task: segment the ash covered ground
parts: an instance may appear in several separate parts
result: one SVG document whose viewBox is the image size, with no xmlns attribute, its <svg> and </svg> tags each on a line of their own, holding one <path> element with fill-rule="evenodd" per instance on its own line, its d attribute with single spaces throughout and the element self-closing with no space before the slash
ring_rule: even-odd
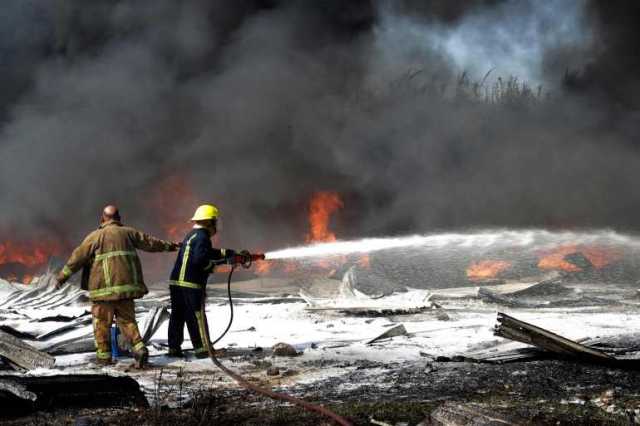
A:
<svg viewBox="0 0 640 426">
<path fill-rule="evenodd" d="M 373 254 L 366 265 L 357 262 L 332 271 L 329 277 L 310 273 L 312 266 L 289 276 L 251 278 L 247 272 L 233 283 L 235 315 L 231 329 L 218 345 L 221 361 L 253 382 L 328 406 L 357 424 L 371 424 L 371 419 L 392 424 L 430 422 L 444 410 L 471 410 L 476 421 L 484 415 L 518 424 L 640 422 L 640 374 L 633 363 L 620 367 L 560 356 L 493 335 L 497 311 L 630 361 L 640 356 L 640 299 L 635 281 L 611 282 L 619 275 L 624 256 L 615 258 L 618 266 L 587 273 L 584 263 L 580 272 L 538 271 L 536 276 L 514 278 L 507 273 L 481 281 L 472 281 L 452 272 L 446 280 L 424 273 L 425 262 L 405 257 L 415 268 L 391 268 Z M 80 290 L 52 291 L 43 276 L 39 288 L 2 283 L 1 325 L 24 334 L 25 342 L 56 355 L 55 367 L 21 373 L 29 376 L 100 373 L 133 377 L 140 385 L 150 405 L 149 409 L 53 407 L 9 420 L 15 424 L 38 422 L 68 424 L 80 418 L 116 424 L 136 422 L 158 424 L 214 422 L 218 424 L 318 424 L 325 420 L 294 407 L 277 403 L 245 391 L 207 360 L 198 360 L 188 351 L 185 361 L 166 357 L 167 322 L 160 319 L 152 328 L 149 344 L 153 367 L 142 372 L 130 369 L 131 359 L 123 355 L 115 366 L 97 369 L 92 363 L 94 357 L 90 321 L 50 336 L 46 334 L 81 318 L 90 306 Z M 207 307 L 212 338 L 218 336 L 226 327 L 229 314 L 225 283 L 209 285 Z M 149 313 L 169 302 L 167 284 L 159 283 L 137 304 L 140 327 L 149 325 Z M 292 345 L 298 356 L 276 356 L 271 348 L 280 341 Z M 398 325 L 403 327 L 395 336 L 370 342 Z M 405 283 L 413 280 L 415 287 L 391 283 L 394 274 Z M 16 300 L 16 293 L 31 291 L 31 296 Z M 16 374 L 7 368 L 2 375 Z"/>
</svg>

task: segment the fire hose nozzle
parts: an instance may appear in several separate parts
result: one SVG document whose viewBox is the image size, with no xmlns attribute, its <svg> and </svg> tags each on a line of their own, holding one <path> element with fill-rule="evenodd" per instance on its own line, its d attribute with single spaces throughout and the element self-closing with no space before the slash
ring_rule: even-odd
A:
<svg viewBox="0 0 640 426">
<path fill-rule="evenodd" d="M 251 254 L 251 259 L 252 261 L 265 260 L 265 254 L 263 253 L 253 253 L 255 254 Z"/>
<path fill-rule="evenodd" d="M 251 253 L 247 250 L 243 250 L 237 255 L 234 263 L 241 265 L 245 268 L 249 268 L 253 262 L 260 260 L 265 260 L 265 254 L 261 253 Z"/>
</svg>

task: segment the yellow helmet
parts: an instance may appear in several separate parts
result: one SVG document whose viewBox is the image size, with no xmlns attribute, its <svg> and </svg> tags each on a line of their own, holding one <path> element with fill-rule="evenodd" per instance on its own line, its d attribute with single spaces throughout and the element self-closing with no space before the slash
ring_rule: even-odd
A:
<svg viewBox="0 0 640 426">
<path fill-rule="evenodd" d="M 219 214 L 219 210 L 213 205 L 206 204 L 198 207 L 195 212 L 191 220 L 192 221 L 213 220 L 218 218 Z"/>
</svg>

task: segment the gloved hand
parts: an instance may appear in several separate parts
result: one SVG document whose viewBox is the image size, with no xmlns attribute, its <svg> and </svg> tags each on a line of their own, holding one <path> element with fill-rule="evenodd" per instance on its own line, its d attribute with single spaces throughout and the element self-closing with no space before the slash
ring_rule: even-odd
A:
<svg viewBox="0 0 640 426">
<path fill-rule="evenodd" d="M 60 271 L 59 271 L 56 277 L 56 279 L 55 288 L 58 289 L 68 280 L 68 277 L 63 274 L 62 270 Z"/>
<path fill-rule="evenodd" d="M 236 259 L 235 263 L 241 265 L 246 268 L 250 267 L 253 262 L 260 260 L 264 260 L 265 258 L 264 254 L 260 253 L 256 253 L 252 254 L 247 250 L 242 250 L 237 256 L 236 254 Z"/>
</svg>

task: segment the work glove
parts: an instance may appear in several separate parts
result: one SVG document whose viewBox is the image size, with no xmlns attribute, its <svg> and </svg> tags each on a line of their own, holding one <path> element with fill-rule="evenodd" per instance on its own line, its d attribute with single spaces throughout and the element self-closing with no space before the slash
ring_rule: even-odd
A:
<svg viewBox="0 0 640 426">
<path fill-rule="evenodd" d="M 169 247 L 169 251 L 177 251 L 182 247 L 183 243 L 181 242 L 172 242 Z"/>
<path fill-rule="evenodd" d="M 56 289 L 60 289 L 61 288 L 63 284 L 65 284 L 68 279 L 63 273 L 61 269 L 56 276 L 56 280 L 55 287 Z"/>
<path fill-rule="evenodd" d="M 247 250 L 245 249 L 235 254 L 233 263 L 235 264 L 244 265 L 250 263 L 252 260 L 251 253 Z"/>
</svg>

